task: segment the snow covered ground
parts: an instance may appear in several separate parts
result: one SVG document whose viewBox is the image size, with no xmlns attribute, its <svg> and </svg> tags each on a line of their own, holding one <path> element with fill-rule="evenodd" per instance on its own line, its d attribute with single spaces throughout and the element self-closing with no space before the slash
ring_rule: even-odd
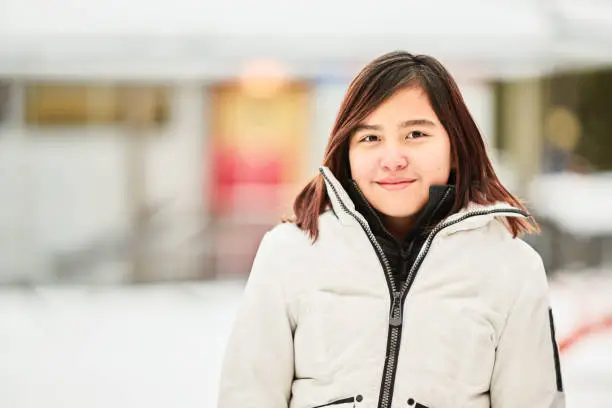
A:
<svg viewBox="0 0 612 408">
<path fill-rule="evenodd" d="M 589 334 L 577 337 L 576 342 L 561 351 L 561 361 L 567 398 L 567 407 L 612 408 L 612 327 L 608 326 L 606 330 L 599 329 Z M 560 344 L 567 340 L 581 328 L 592 326 L 605 318 L 609 321 L 612 316 L 612 271 L 583 271 L 566 274 L 560 273 L 551 284 L 551 300 L 554 311 L 558 339 Z"/>
<path fill-rule="evenodd" d="M 243 287 L 241 283 L 226 283 L 119 288 L 51 287 L 27 291 L 5 290 L 0 292 L 0 408 L 121 408 L 214 407 L 216 399 L 216 382 L 224 345 Z"/>
<path fill-rule="evenodd" d="M 243 282 L 228 282 L 153 285 L 133 287 L 98 287 L 76 286 L 41 287 L 26 289 L 0 288 L 0 408 L 159 408 L 163 407 L 206 408 L 215 406 L 218 375 L 225 343 L 243 290 Z M 612 330 L 587 338 L 564 351 L 561 357 L 569 407 L 612 408 Z M 612 273 L 603 278 L 586 273 L 579 276 L 561 276 L 551 287 L 559 337 L 564 337 L 580 324 L 612 310 Z"/>
</svg>

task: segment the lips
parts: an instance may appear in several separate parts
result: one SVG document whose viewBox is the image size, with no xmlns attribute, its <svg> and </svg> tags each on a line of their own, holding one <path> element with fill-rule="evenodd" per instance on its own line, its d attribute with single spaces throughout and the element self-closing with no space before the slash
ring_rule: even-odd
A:
<svg viewBox="0 0 612 408">
<path fill-rule="evenodd" d="M 393 191 L 401 190 L 410 186 L 413 182 L 414 184 L 415 180 L 409 180 L 405 179 L 403 180 L 384 180 L 376 182 L 380 187 L 386 190 Z"/>
</svg>

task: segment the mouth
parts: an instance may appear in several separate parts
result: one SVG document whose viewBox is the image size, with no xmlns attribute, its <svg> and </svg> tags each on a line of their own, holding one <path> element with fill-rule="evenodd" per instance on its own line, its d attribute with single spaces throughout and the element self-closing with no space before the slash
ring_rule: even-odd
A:
<svg viewBox="0 0 612 408">
<path fill-rule="evenodd" d="M 382 181 L 376 182 L 380 187 L 386 190 L 391 191 L 396 191 L 401 190 L 406 188 L 415 182 L 417 180 L 398 180 L 396 181 Z"/>
</svg>

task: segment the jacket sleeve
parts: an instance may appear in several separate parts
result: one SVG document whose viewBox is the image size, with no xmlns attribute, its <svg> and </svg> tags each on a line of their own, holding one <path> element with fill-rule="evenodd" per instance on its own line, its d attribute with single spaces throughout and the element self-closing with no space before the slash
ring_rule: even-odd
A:
<svg viewBox="0 0 612 408">
<path fill-rule="evenodd" d="M 279 278 L 277 258 L 279 249 L 271 242 L 269 233 L 264 236 L 257 252 L 244 292 L 241 305 L 227 344 L 222 366 L 218 398 L 218 408 L 286 408 L 289 401 L 294 374 L 293 349 L 293 338 L 291 325 L 282 284 Z"/>
<path fill-rule="evenodd" d="M 540 258 L 538 257 L 537 265 L 531 269 L 529 275 L 523 279 L 523 284 L 508 314 L 505 326 L 500 336 L 496 351 L 495 363 L 491 383 L 491 408 L 514 408 L 519 407 L 542 408 L 565 408 L 565 402 L 557 343 L 555 337 L 553 315 L 549 303 L 549 290 L 546 275 Z"/>
</svg>

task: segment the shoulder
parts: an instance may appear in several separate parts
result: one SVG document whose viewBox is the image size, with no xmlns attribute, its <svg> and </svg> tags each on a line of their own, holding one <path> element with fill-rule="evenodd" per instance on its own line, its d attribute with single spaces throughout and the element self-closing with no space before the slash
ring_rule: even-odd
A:
<svg viewBox="0 0 612 408">
<path fill-rule="evenodd" d="M 302 230 L 293 222 L 283 222 L 276 225 L 266 232 L 262 238 L 253 262 L 252 270 L 264 274 L 270 278 L 278 280 L 286 294 L 287 298 L 291 298 L 300 291 L 300 287 L 312 280 L 312 266 L 321 260 L 326 259 L 329 254 L 333 252 L 329 247 L 331 241 L 327 239 L 322 240 L 321 236 L 314 242 L 306 231 Z M 331 234 L 320 231 L 328 236 Z"/>
<path fill-rule="evenodd" d="M 451 256 L 461 256 L 470 266 L 470 275 L 479 279 L 485 286 L 496 293 L 506 295 L 513 298 L 527 286 L 535 293 L 542 295 L 547 292 L 547 278 L 541 257 L 532 247 L 519 237 L 513 237 L 502 221 L 494 220 L 484 226 L 448 236 L 448 240 L 445 247 L 449 249 Z"/>
<path fill-rule="evenodd" d="M 495 278 L 507 292 L 517 295 L 526 291 L 537 297 L 546 296 L 548 292 L 548 281 L 542 259 L 538 252 L 520 237 L 514 237 L 502 222 L 496 221 L 483 230 L 485 242 L 482 247 L 491 253 L 488 258 L 491 270 L 495 272 Z"/>
<path fill-rule="evenodd" d="M 308 232 L 301 229 L 293 222 L 283 222 L 276 225 L 266 232 L 262 238 L 257 251 L 257 258 L 261 261 L 281 267 L 294 270 L 300 265 L 322 258 L 331 251 L 330 246 L 334 246 L 342 229 L 332 211 L 327 211 L 319 216 L 319 235 L 316 241 L 312 240 Z"/>
<path fill-rule="evenodd" d="M 314 245 L 307 232 L 301 229 L 293 222 L 281 222 L 272 228 L 263 235 L 267 245 L 281 246 L 286 248 L 289 247 L 302 247 Z M 327 210 L 320 215 L 318 219 L 319 235 L 326 235 L 340 225 L 338 220 L 333 211 Z"/>
<path fill-rule="evenodd" d="M 266 232 L 262 240 L 262 245 L 271 246 L 285 249 L 297 246 L 307 245 L 310 241 L 307 233 L 299 228 L 294 222 L 283 222 L 278 224 Z"/>
<path fill-rule="evenodd" d="M 539 270 L 544 271 L 542 259 L 537 251 L 520 237 L 513 237 L 511 233 L 508 229 L 505 224 L 500 221 L 496 221 L 490 225 L 488 232 L 491 237 L 495 237 L 491 241 L 495 247 L 496 252 L 501 260 L 523 271 L 534 270 Z M 520 276 L 523 278 L 529 278 L 529 272 L 525 272 L 526 276 Z"/>
<path fill-rule="evenodd" d="M 538 252 L 523 240 L 519 238 L 514 238 L 510 237 L 509 253 L 505 259 L 513 267 L 508 278 L 512 280 L 518 292 L 523 293 L 530 297 L 537 298 L 548 297 L 548 279 L 542 259 Z"/>
</svg>

